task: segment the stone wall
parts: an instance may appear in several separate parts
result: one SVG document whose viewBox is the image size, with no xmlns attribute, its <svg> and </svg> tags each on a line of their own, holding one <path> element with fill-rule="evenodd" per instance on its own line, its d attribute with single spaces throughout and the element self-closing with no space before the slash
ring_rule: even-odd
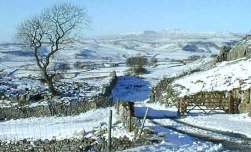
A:
<svg viewBox="0 0 251 152">
<path fill-rule="evenodd" d="M 124 127 L 128 129 L 129 133 L 130 132 L 134 131 L 135 135 L 138 134 L 139 129 L 141 125 L 140 119 L 136 117 L 135 118 L 134 109 L 134 103 L 132 102 L 127 102 L 119 101 L 121 102 L 116 102 L 115 106 L 116 112 L 119 116 L 122 123 L 123 123 Z"/>
<path fill-rule="evenodd" d="M 105 96 L 109 97 L 111 95 L 113 87 L 116 85 L 117 80 L 117 76 L 115 71 L 114 70 L 111 74 L 111 78 L 112 77 L 109 83 L 103 86 L 102 90 L 102 94 Z"/>
<path fill-rule="evenodd" d="M 178 93 L 174 88 L 172 84 L 174 79 L 175 78 L 165 78 L 161 80 L 156 86 L 152 87 L 151 93 L 150 96 L 150 102 L 158 102 L 164 104 L 168 106 L 173 106 L 177 102 L 178 98 L 177 99 Z"/>
<path fill-rule="evenodd" d="M 20 104 L 10 107 L 1 107 L 0 110 L 0 120 L 6 120 L 23 118 L 34 117 L 52 116 L 54 115 L 59 116 L 76 115 L 82 113 L 89 111 L 87 110 L 96 109 L 102 107 L 107 107 L 112 105 L 112 102 L 110 97 L 112 90 L 112 89 L 116 83 L 117 79 L 116 72 L 112 72 L 112 77 L 109 83 L 103 87 L 103 91 L 102 93 L 95 96 L 90 99 L 82 99 L 66 102 L 59 98 L 55 97 L 51 99 L 46 99 L 48 104 L 39 105 L 35 106 L 32 106 Z"/>
<path fill-rule="evenodd" d="M 241 114 L 242 113 L 249 113 L 250 117 L 251 115 L 251 102 L 250 104 L 251 98 L 250 100 L 251 96 L 250 98 L 251 91 L 251 87 L 250 89 L 244 90 L 243 89 L 240 93 L 241 102 L 238 108 Z"/>
<path fill-rule="evenodd" d="M 15 142 L 1 142 L 0 140 L 0 151 L 3 152 L 16 152 L 20 151 L 25 152 L 88 152 L 86 151 L 93 152 L 106 152 L 107 150 L 107 141 L 103 138 L 99 138 L 98 141 L 94 139 L 88 138 L 85 138 L 81 139 L 75 139 L 55 140 L 40 140 L 29 142 L 31 141 L 23 140 Z M 136 144 L 131 141 L 128 138 L 124 137 L 122 138 L 113 138 L 112 148 L 114 151 L 119 150 L 124 150 L 131 147 L 134 147 Z"/>
<path fill-rule="evenodd" d="M 97 108 L 98 102 L 97 100 L 97 103 L 94 101 L 84 101 L 80 102 L 70 102 L 69 104 L 65 104 L 62 102 L 58 102 L 53 105 L 53 111 L 50 105 L 40 105 L 33 107 L 25 106 L 21 107 L 17 106 L 8 107 L 0 108 L 1 119 L 7 120 L 14 119 L 24 118 L 33 117 L 50 116 L 55 115 L 59 116 L 76 115 L 89 110 Z"/>
<path fill-rule="evenodd" d="M 90 138 L 83 137 L 82 139 L 75 139 L 53 140 L 42 140 L 30 141 L 26 140 L 26 139 L 15 142 L 8 142 L 0 141 L 0 151 L 3 152 L 107 152 L 107 141 L 104 137 L 100 137 Z M 112 151 L 122 151 L 127 149 L 144 145 L 147 145 L 159 143 L 163 140 L 163 137 L 154 134 L 154 132 L 147 129 L 143 131 L 142 138 L 141 138 L 137 140 L 131 140 L 125 136 L 124 137 L 116 138 L 112 137 Z"/>
</svg>

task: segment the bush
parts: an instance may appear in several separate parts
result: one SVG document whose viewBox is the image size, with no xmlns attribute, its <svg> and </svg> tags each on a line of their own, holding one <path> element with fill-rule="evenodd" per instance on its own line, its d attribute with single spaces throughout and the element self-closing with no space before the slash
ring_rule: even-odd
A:
<svg viewBox="0 0 251 152">
<path fill-rule="evenodd" d="M 143 74 L 147 72 L 147 70 L 143 67 L 148 64 L 148 62 L 146 58 L 142 56 L 135 56 L 137 57 L 133 57 L 127 58 L 126 62 L 127 66 L 131 67 L 130 70 L 132 72 L 137 75 L 139 74 Z"/>
<path fill-rule="evenodd" d="M 178 100 L 178 92 L 175 90 L 173 85 L 172 84 L 174 80 L 174 78 L 163 78 L 158 84 L 152 88 L 150 97 L 150 101 L 153 102 L 158 102 L 167 106 L 174 106 Z"/>
<path fill-rule="evenodd" d="M 136 67 L 138 68 L 133 68 L 133 72 L 138 75 L 147 73 L 147 70 L 143 67 Z"/>
<path fill-rule="evenodd" d="M 147 63 L 147 59 L 145 57 L 141 56 L 135 56 L 137 57 L 133 57 L 127 58 L 126 62 L 127 66 L 134 67 L 144 67 Z"/>
</svg>

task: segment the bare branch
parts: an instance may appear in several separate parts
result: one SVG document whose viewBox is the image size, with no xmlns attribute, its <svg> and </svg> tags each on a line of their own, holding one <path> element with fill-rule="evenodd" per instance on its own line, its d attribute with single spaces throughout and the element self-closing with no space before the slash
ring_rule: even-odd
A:
<svg viewBox="0 0 251 152">
<path fill-rule="evenodd" d="M 49 86 L 49 88 L 53 86 L 52 81 L 53 77 L 53 73 L 49 74 L 48 72 L 48 68 L 55 53 L 62 49 L 68 44 L 73 42 L 73 37 L 74 31 L 80 27 L 86 26 L 88 22 L 88 18 L 85 10 L 71 4 L 67 3 L 63 3 L 50 8 L 43 11 L 40 16 L 35 16 L 30 19 L 25 21 L 18 27 L 17 38 L 27 46 L 33 50 L 37 65 L 41 70 Z M 45 48 L 49 51 L 46 53 L 42 52 L 43 48 Z"/>
</svg>

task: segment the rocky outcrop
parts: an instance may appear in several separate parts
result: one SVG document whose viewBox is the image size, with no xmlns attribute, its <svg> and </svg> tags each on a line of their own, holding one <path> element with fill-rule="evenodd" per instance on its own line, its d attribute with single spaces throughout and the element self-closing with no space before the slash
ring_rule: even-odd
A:
<svg viewBox="0 0 251 152">
<path fill-rule="evenodd" d="M 217 58 L 218 62 L 227 61 L 235 60 L 240 58 L 247 57 L 251 55 L 251 35 L 247 35 L 249 36 L 244 37 L 240 42 L 235 45 L 231 46 L 223 46 L 221 49 L 219 54 Z"/>
<path fill-rule="evenodd" d="M 227 55 L 227 61 L 233 60 L 249 56 L 251 53 L 251 49 L 250 45 L 246 44 L 240 44 L 238 45 L 237 45 L 231 49 Z"/>
</svg>

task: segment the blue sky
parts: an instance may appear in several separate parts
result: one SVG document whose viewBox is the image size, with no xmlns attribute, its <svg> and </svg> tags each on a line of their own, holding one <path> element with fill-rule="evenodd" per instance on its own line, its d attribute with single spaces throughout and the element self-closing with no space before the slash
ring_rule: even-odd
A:
<svg viewBox="0 0 251 152">
<path fill-rule="evenodd" d="M 13 40 L 17 25 L 23 20 L 31 16 L 39 13 L 44 8 L 49 7 L 53 4 L 68 1 L 87 9 L 92 21 L 90 25 L 91 29 L 85 32 L 87 36 L 112 34 L 117 33 L 123 33 L 138 32 L 146 30 L 155 30 L 179 28 L 180 29 L 196 31 L 234 32 L 249 32 L 251 28 L 251 14 L 250 12 L 251 0 L 0 0 L 0 42 Z"/>
</svg>

